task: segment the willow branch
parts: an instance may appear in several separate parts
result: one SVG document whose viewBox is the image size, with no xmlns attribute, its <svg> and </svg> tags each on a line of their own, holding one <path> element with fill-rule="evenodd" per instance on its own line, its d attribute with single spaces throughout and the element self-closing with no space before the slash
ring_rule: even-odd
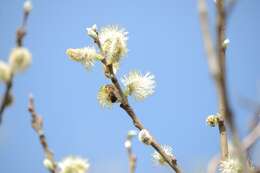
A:
<svg viewBox="0 0 260 173">
<path fill-rule="evenodd" d="M 30 96 L 29 101 L 29 102 L 28 110 L 31 114 L 32 121 L 31 122 L 32 127 L 35 131 L 38 136 L 46 158 L 50 161 L 52 166 L 50 170 L 49 168 L 50 173 L 56 173 L 56 169 L 57 165 L 54 159 L 54 156 L 50 149 L 49 149 L 45 134 L 44 135 L 43 126 L 43 121 L 42 117 L 38 115 L 35 109 L 34 100 L 32 96 Z"/>
<path fill-rule="evenodd" d="M 221 156 L 222 160 L 226 160 L 224 159 L 228 158 L 229 153 L 228 146 L 227 132 L 226 129 L 224 122 L 224 120 L 222 116 L 220 116 L 218 123 L 220 138 L 220 142 Z"/>
<path fill-rule="evenodd" d="M 132 148 L 132 137 L 128 135 L 125 142 L 125 147 L 127 151 L 129 163 L 129 167 L 130 173 L 135 173 L 136 168 L 136 164 L 137 158 L 135 154 L 133 153 Z"/>
<path fill-rule="evenodd" d="M 22 22 L 21 26 L 17 29 L 16 36 L 16 43 L 17 47 L 22 47 L 23 45 L 23 41 L 24 37 L 26 34 L 26 29 L 28 21 L 29 13 L 30 15 L 29 11 L 25 10 L 24 9 L 23 15 Z"/>
<path fill-rule="evenodd" d="M 108 64 L 106 60 L 106 58 L 104 58 L 102 61 L 103 65 L 105 66 L 108 71 L 108 73 L 107 78 L 108 76 L 115 87 L 120 98 L 118 98 L 120 102 L 120 106 L 129 116 L 132 119 L 133 125 L 141 131 L 141 130 L 145 129 L 144 125 L 143 124 L 135 113 L 133 109 L 130 105 L 128 101 L 128 98 L 124 95 L 123 91 L 113 70 L 112 64 Z M 177 161 L 175 157 L 172 157 L 166 154 L 164 150 L 162 148 L 160 144 L 156 141 L 154 137 L 152 137 L 153 139 L 151 143 L 151 145 L 164 159 L 171 168 L 177 173 L 181 173 L 181 171 L 177 164 Z M 97 39 L 93 41 L 96 43 L 100 50 L 102 55 L 105 57 L 107 56 L 105 54 L 102 50 L 100 42 L 98 38 Z"/>
<path fill-rule="evenodd" d="M 214 47 L 213 40 L 211 36 L 210 32 L 207 8 L 205 0 L 198 0 L 198 6 L 200 18 L 201 28 L 203 37 L 204 47 L 207 54 L 207 58 L 209 69 L 210 72 L 212 76 L 214 76 L 219 73 L 220 70 L 218 65 L 216 52 Z"/>
<path fill-rule="evenodd" d="M 6 85 L 3 98 L 2 99 L 0 107 L 0 125 L 1 125 L 3 117 L 4 112 L 7 107 L 9 106 L 10 100 L 11 98 L 12 100 L 11 91 L 13 84 L 13 75 L 11 74 L 9 81 L 7 81 L 5 85 Z M 24 36 L 26 35 L 26 28 L 29 15 L 29 11 L 24 10 L 23 13 L 23 17 L 21 26 L 19 27 L 18 28 L 16 32 L 16 46 L 18 47 L 22 47 L 23 45 Z"/>
<path fill-rule="evenodd" d="M 128 102 L 127 98 L 125 97 L 123 93 L 120 85 L 114 73 L 113 74 L 113 69 L 109 67 L 111 76 L 111 80 L 114 85 L 117 89 L 122 99 L 120 106 L 122 109 L 126 111 L 126 112 L 132 120 L 135 127 L 141 130 L 145 129 L 143 125 L 135 113 L 133 109 Z M 177 160 L 173 157 L 168 156 L 162 148 L 160 144 L 156 141 L 154 137 L 152 137 L 153 139 L 151 145 L 157 152 L 161 154 L 161 155 L 169 165 L 176 173 L 180 173 L 181 171 L 177 164 Z"/>
<path fill-rule="evenodd" d="M 11 90 L 12 86 L 12 75 L 9 81 L 8 79 L 8 82 L 6 83 L 4 95 L 1 102 L 0 109 L 0 124 L 2 123 L 3 115 L 5 108 L 8 107 L 9 104 L 11 104 L 12 100 Z"/>
<path fill-rule="evenodd" d="M 220 142 L 221 158 L 225 160 L 228 156 L 228 150 L 227 133 L 225 125 L 225 121 L 223 115 L 223 110 L 224 104 L 222 104 L 224 99 L 223 95 L 223 91 L 221 87 L 219 78 L 221 71 L 217 57 L 216 52 L 213 45 L 213 40 L 212 40 L 209 27 L 208 16 L 207 8 L 205 0 L 199 0 L 199 10 L 201 26 L 203 37 L 204 45 L 207 55 L 208 64 L 210 73 L 216 84 L 219 96 L 219 110 L 220 114 L 219 117 L 218 125 L 220 136 Z"/>
<path fill-rule="evenodd" d="M 219 0 L 216 2 L 217 10 L 217 24 L 216 28 L 217 32 L 217 48 L 218 64 L 220 71 L 214 77 L 215 83 L 217 88 L 219 100 L 219 106 L 220 112 L 224 117 L 230 127 L 232 132 L 236 134 L 236 130 L 233 118 L 233 114 L 232 114 L 228 100 L 228 97 L 226 83 L 226 68 L 225 70 L 226 64 L 225 66 L 226 57 L 225 59 L 226 46 L 224 46 L 225 36 L 226 19 L 226 15 L 224 6 L 224 2 L 223 0 Z"/>
<path fill-rule="evenodd" d="M 242 149 L 237 130 L 235 124 L 233 115 L 229 104 L 228 93 L 226 83 L 226 71 L 225 66 L 226 68 L 225 62 L 226 54 L 225 56 L 226 49 L 226 45 L 224 45 L 225 35 L 226 20 L 226 16 L 225 5 L 223 0 L 217 0 L 216 3 L 217 10 L 216 27 L 217 40 L 216 41 L 216 53 L 217 57 L 214 66 L 217 70 L 212 73 L 212 78 L 214 79 L 219 101 L 219 111 L 221 115 L 231 130 L 231 133 L 234 145 L 236 146 L 236 153 L 239 157 L 240 161 L 243 163 L 244 171 L 248 173 L 248 166 L 246 156 Z M 209 25 L 207 19 L 207 10 L 205 0 L 200 0 L 199 3 L 200 16 L 201 20 L 202 30 L 204 37 L 204 44 L 208 44 L 207 37 L 209 35 Z M 208 56 L 208 59 L 213 59 L 213 56 Z M 211 41 L 212 45 L 213 45 L 212 39 Z M 211 50 L 212 51 L 215 49 Z M 209 66 L 211 69 L 210 65 Z"/>
<path fill-rule="evenodd" d="M 244 151 L 241 143 L 239 137 L 237 129 L 235 124 L 234 117 L 229 104 L 228 94 L 226 82 L 226 63 L 225 65 L 226 59 L 226 47 L 224 44 L 225 39 L 226 39 L 225 35 L 226 25 L 226 13 L 224 0 L 219 0 L 216 2 L 217 10 L 217 27 L 216 25 L 217 31 L 217 48 L 219 63 L 220 71 L 219 75 L 217 75 L 215 79 L 219 97 L 219 102 L 220 108 L 225 119 L 231 130 L 232 134 L 232 139 L 234 144 L 236 148 L 236 154 L 238 155 L 239 159 L 243 165 L 243 171 L 247 172 L 251 172 L 250 171 L 248 167 L 246 155 Z"/>
<path fill-rule="evenodd" d="M 245 169 L 247 170 L 247 166 L 245 157 L 241 148 L 237 132 L 233 118 L 233 115 L 228 101 L 228 97 L 226 83 L 225 54 L 226 48 L 223 44 L 225 39 L 226 15 L 224 4 L 224 0 L 219 0 L 216 2 L 217 10 L 217 21 L 216 32 L 217 30 L 216 53 L 213 47 L 213 42 L 210 36 L 209 26 L 208 21 L 206 4 L 205 0 L 200 0 L 199 3 L 200 16 L 203 36 L 204 36 L 204 42 L 205 46 L 208 56 L 209 67 L 213 78 L 215 82 L 216 88 L 218 95 L 220 116 L 223 116 L 223 126 L 225 120 L 231 129 L 233 141 L 237 148 L 238 154 L 241 161 L 243 161 Z M 226 130 L 219 126 L 220 133 L 221 147 L 221 158 L 225 160 L 228 156 L 228 148 Z"/>
</svg>

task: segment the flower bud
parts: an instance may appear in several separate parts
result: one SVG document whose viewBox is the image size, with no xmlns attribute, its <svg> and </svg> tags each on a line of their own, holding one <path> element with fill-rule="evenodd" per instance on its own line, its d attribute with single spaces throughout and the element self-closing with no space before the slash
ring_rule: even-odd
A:
<svg viewBox="0 0 260 173">
<path fill-rule="evenodd" d="M 32 9 L 32 5 L 30 0 L 25 0 L 23 8 L 25 13 L 27 13 L 31 12 Z"/>
<path fill-rule="evenodd" d="M 241 173 L 243 172 L 242 165 L 239 160 L 240 159 L 234 158 L 228 157 L 230 158 L 228 158 L 224 160 L 220 161 L 219 168 L 220 172 L 223 173 Z"/>
<path fill-rule="evenodd" d="M 214 115 L 209 115 L 206 120 L 206 122 L 209 126 L 214 127 L 218 124 L 219 118 L 218 116 Z"/>
<path fill-rule="evenodd" d="M 129 130 L 127 136 L 129 138 L 131 138 L 137 135 L 137 134 L 136 130 Z"/>
<path fill-rule="evenodd" d="M 86 28 L 87 32 L 88 35 L 95 40 L 96 40 L 98 36 L 97 33 L 97 26 L 95 23 L 92 27 L 88 28 Z"/>
<path fill-rule="evenodd" d="M 153 155 L 152 153 L 152 158 L 154 162 L 160 165 L 164 165 L 168 163 L 166 161 L 161 154 L 156 151 L 154 151 Z M 172 147 L 168 145 L 161 145 L 162 149 L 168 157 L 169 157 L 173 158 L 174 156 L 172 152 Z"/>
<path fill-rule="evenodd" d="M 126 149 L 130 149 L 132 145 L 131 141 L 129 139 L 125 141 L 124 145 Z"/>
<path fill-rule="evenodd" d="M 223 45 L 224 48 L 227 48 L 228 44 L 229 46 L 230 40 L 228 38 L 224 40 Z"/>
<path fill-rule="evenodd" d="M 143 129 L 139 132 L 138 139 L 139 137 L 139 141 L 143 142 L 144 144 L 149 145 L 152 143 L 153 139 L 148 130 L 144 129 Z"/>
<path fill-rule="evenodd" d="M 14 73 L 21 72 L 27 69 L 30 64 L 32 59 L 31 54 L 27 48 L 19 47 L 12 49 L 9 59 L 9 63 L 11 67 L 12 72 Z"/>
<path fill-rule="evenodd" d="M 47 158 L 45 158 L 43 162 L 43 165 L 49 170 L 53 170 L 54 169 L 54 165 L 52 161 L 51 161 Z"/>
<path fill-rule="evenodd" d="M 10 80 L 11 76 L 11 70 L 9 65 L 2 61 L 0 61 L 0 82 L 8 82 Z"/>
<path fill-rule="evenodd" d="M 59 173 L 86 173 L 89 169 L 90 165 L 88 161 L 89 160 L 84 159 L 80 157 L 72 156 L 68 156 L 60 162 L 59 161 L 58 165 L 60 169 Z"/>
</svg>

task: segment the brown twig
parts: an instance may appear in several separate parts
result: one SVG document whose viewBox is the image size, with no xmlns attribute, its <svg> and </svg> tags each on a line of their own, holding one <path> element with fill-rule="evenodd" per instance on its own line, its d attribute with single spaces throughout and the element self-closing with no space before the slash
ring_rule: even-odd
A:
<svg viewBox="0 0 260 173">
<path fill-rule="evenodd" d="M 222 77 L 220 78 L 221 70 L 217 56 L 216 52 L 213 46 L 213 41 L 211 37 L 209 26 L 208 18 L 208 14 L 205 0 L 199 0 L 199 9 L 200 19 L 203 37 L 205 49 L 206 50 L 209 69 L 210 72 L 214 80 L 217 87 L 219 98 L 219 113 L 220 111 L 218 124 L 220 136 L 220 141 L 221 157 L 222 159 L 226 159 L 228 155 L 228 149 L 227 134 L 225 125 L 225 121 L 223 116 L 227 110 L 226 107 L 226 99 L 225 99 L 222 84 L 220 86 L 220 79 L 223 79 Z"/>
<path fill-rule="evenodd" d="M 3 117 L 3 115 L 5 108 L 9 105 L 11 101 L 10 99 L 12 99 L 11 90 L 13 81 L 12 83 L 12 75 L 10 79 L 10 80 L 7 81 L 5 88 L 5 92 L 1 102 L 0 111 L 0 125 L 1 125 Z"/>
<path fill-rule="evenodd" d="M 216 0 L 217 16 L 217 21 L 216 28 L 217 36 L 216 45 L 217 47 L 215 52 L 212 46 L 213 44 L 212 40 L 210 37 L 209 27 L 207 15 L 207 11 L 206 4 L 205 0 L 199 0 L 199 7 L 202 31 L 204 38 L 204 42 L 205 46 L 208 56 L 209 62 L 209 66 L 212 76 L 214 80 L 218 96 L 219 104 L 219 111 L 221 116 L 223 116 L 223 123 L 227 122 L 227 124 L 230 128 L 233 142 L 236 148 L 236 153 L 243 164 L 244 171 L 248 173 L 248 166 L 246 156 L 242 149 L 234 119 L 229 103 L 228 94 L 226 83 L 226 71 L 225 67 L 226 67 L 225 63 L 226 59 L 225 60 L 226 46 L 224 43 L 225 39 L 226 15 L 225 5 L 223 0 Z M 228 147 L 227 142 L 224 146 L 221 142 L 221 147 L 223 152 L 223 147 Z M 222 151 L 222 159 L 225 159 L 228 155 L 228 153 L 224 156 Z M 212 68 L 218 69 L 212 72 Z M 214 64 L 210 64 L 213 60 Z M 228 148 L 226 151 L 228 152 Z M 217 57 L 216 59 L 215 54 Z"/>
<path fill-rule="evenodd" d="M 218 64 L 220 71 L 214 77 L 215 83 L 217 88 L 219 99 L 219 108 L 227 123 L 230 127 L 232 132 L 236 133 L 236 130 L 233 118 L 233 115 L 231 111 L 228 99 L 228 97 L 226 85 L 226 68 L 225 70 L 226 65 L 225 64 L 226 60 L 225 58 L 226 46 L 224 46 L 224 42 L 226 38 L 225 35 L 226 19 L 226 15 L 224 5 L 224 1 L 222 0 L 218 0 L 216 1 L 217 11 L 217 27 L 216 25 L 217 31 L 217 48 Z"/>
<path fill-rule="evenodd" d="M 133 153 L 132 148 L 132 139 L 133 137 L 129 135 L 128 134 L 125 142 L 125 147 L 127 151 L 128 156 L 129 164 L 130 173 L 135 173 L 136 168 L 136 164 L 137 158 L 135 154 Z"/>
<path fill-rule="evenodd" d="M 242 145 L 240 141 L 237 129 L 235 124 L 234 117 L 229 104 L 228 93 L 226 82 L 226 47 L 224 44 L 225 39 L 226 39 L 225 33 L 226 27 L 226 12 L 225 7 L 224 0 L 218 0 L 216 1 L 217 13 L 217 42 L 218 64 L 220 69 L 220 73 L 216 76 L 215 77 L 216 84 L 218 92 L 219 100 L 219 105 L 226 122 L 229 126 L 231 131 L 232 140 L 236 148 L 236 153 L 243 165 L 243 171 L 248 172 L 249 172 L 249 170 L 246 155 L 242 147 Z"/>
<path fill-rule="evenodd" d="M 228 148 L 228 144 L 227 135 L 226 126 L 225 128 L 224 120 L 222 116 L 220 116 L 219 119 L 218 124 L 220 136 L 221 156 L 222 160 L 224 160 L 224 159 L 228 158 L 229 151 Z"/>
<path fill-rule="evenodd" d="M 7 108 L 8 106 L 8 102 L 11 100 L 8 100 L 12 97 L 11 95 L 11 91 L 13 84 L 13 74 L 11 74 L 11 76 L 8 82 L 6 82 L 6 85 L 4 94 L 0 107 L 0 125 L 1 125 L 3 117 L 3 115 L 6 107 Z M 22 47 L 23 45 L 24 36 L 26 35 L 26 27 L 29 15 L 29 11 L 24 10 L 23 13 L 23 17 L 21 26 L 19 27 L 18 28 L 16 32 L 16 46 L 18 47 Z"/>
<path fill-rule="evenodd" d="M 220 70 L 217 61 L 217 57 L 213 42 L 213 40 L 211 36 L 209 25 L 208 13 L 207 9 L 206 2 L 205 0 L 198 0 L 198 4 L 199 14 L 201 25 L 202 34 L 203 34 L 204 47 L 207 54 L 207 58 L 209 69 L 210 72 L 212 76 L 214 76 L 219 73 Z"/>
<path fill-rule="evenodd" d="M 108 73 L 107 78 L 108 76 L 115 87 L 120 98 L 118 98 L 119 102 L 120 102 L 120 106 L 129 116 L 131 118 L 134 125 L 137 128 L 141 131 L 141 130 L 145 129 L 144 126 L 135 113 L 133 109 L 130 105 L 128 101 L 128 98 L 124 95 L 123 91 L 113 70 L 112 64 L 107 63 L 106 59 L 106 55 L 103 51 L 99 40 L 98 38 L 93 41 L 96 43 L 100 50 L 101 54 L 105 57 L 102 61 L 103 64 L 106 68 Z M 151 145 L 157 152 L 161 154 L 161 155 L 172 169 L 177 173 L 181 173 L 181 171 L 177 164 L 177 161 L 175 157 L 172 157 L 166 154 L 164 150 L 162 148 L 160 144 L 156 141 L 154 137 L 152 137 L 153 141 L 152 139 Z M 98 36 L 98 31 L 97 34 Z"/>
<path fill-rule="evenodd" d="M 42 147 L 44 151 L 45 157 L 47 159 L 50 161 L 52 166 L 49 169 L 50 173 L 56 173 L 56 169 L 57 165 L 54 159 L 53 153 L 51 151 L 48 146 L 48 145 L 43 129 L 43 121 L 42 117 L 38 115 L 35 109 L 34 100 L 32 96 L 30 96 L 29 101 L 28 111 L 31 113 L 32 122 L 31 122 L 33 130 L 34 129 L 38 136 Z"/>
</svg>

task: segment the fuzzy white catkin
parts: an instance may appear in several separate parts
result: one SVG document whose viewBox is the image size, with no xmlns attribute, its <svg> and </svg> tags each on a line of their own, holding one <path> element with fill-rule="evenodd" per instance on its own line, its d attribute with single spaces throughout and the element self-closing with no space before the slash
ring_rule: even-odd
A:
<svg viewBox="0 0 260 173">
<path fill-rule="evenodd" d="M 132 143 L 129 139 L 125 141 L 124 145 L 126 149 L 127 149 L 131 148 L 132 144 Z"/>
<path fill-rule="evenodd" d="M 166 164 L 166 163 L 165 159 L 161 156 L 161 154 L 156 151 L 154 151 L 154 153 L 152 155 L 152 159 L 153 159 L 155 163 L 162 165 Z M 163 145 L 161 146 L 163 150 L 166 154 L 167 155 L 171 157 L 173 157 L 172 148 L 171 146 L 167 145 Z"/>
<path fill-rule="evenodd" d="M 138 137 L 139 141 L 143 142 L 144 144 L 149 145 L 152 143 L 153 139 L 150 133 L 147 129 L 143 129 L 139 132 Z"/>
<path fill-rule="evenodd" d="M 219 165 L 219 169 L 221 173 L 242 173 L 242 166 L 238 159 L 234 158 L 230 158 L 230 156 L 228 159 L 221 161 Z"/>
<path fill-rule="evenodd" d="M 53 162 L 52 162 L 47 158 L 45 158 L 43 162 L 44 167 L 45 167 L 49 170 L 53 170 L 54 169 L 54 165 Z"/>
<path fill-rule="evenodd" d="M 215 127 L 218 123 L 219 117 L 216 115 L 210 115 L 206 118 L 206 122 L 208 126 Z"/>
<path fill-rule="evenodd" d="M 87 34 L 95 40 L 98 38 L 97 31 L 97 26 L 95 23 L 92 27 L 88 28 L 86 28 L 87 32 Z"/>
<path fill-rule="evenodd" d="M 80 48 L 72 49 L 74 48 L 67 49 L 66 54 L 73 60 L 82 63 L 87 69 L 91 69 L 94 65 L 95 60 L 96 62 L 96 57 L 98 56 L 94 47 L 83 47 L 85 48 Z"/>
<path fill-rule="evenodd" d="M 100 87 L 97 97 L 99 104 L 103 107 L 111 108 L 112 107 L 112 103 L 109 97 L 109 92 L 106 86 L 104 85 Z"/>
<path fill-rule="evenodd" d="M 147 73 L 144 75 L 143 75 L 138 71 L 132 71 L 127 75 L 126 75 L 122 78 L 122 82 L 126 88 L 126 95 L 133 95 L 136 100 L 143 100 L 154 93 L 155 86 L 156 84 L 154 78 L 155 78 L 153 74 Z"/>
<path fill-rule="evenodd" d="M 70 156 L 68 157 L 67 157 L 60 162 L 59 161 L 58 165 L 60 169 L 60 173 L 86 173 L 88 170 L 90 166 L 89 162 L 85 159 L 79 158 L 81 157 Z"/>
<path fill-rule="evenodd" d="M 137 131 L 135 130 L 129 130 L 127 135 L 130 139 L 131 138 L 137 135 Z"/>
<path fill-rule="evenodd" d="M 127 52 L 128 51 L 127 46 L 127 42 L 128 38 L 127 35 L 128 33 L 122 28 L 117 27 L 119 26 L 109 26 L 101 28 L 99 35 L 99 39 L 101 44 L 102 49 L 106 55 L 107 61 L 107 62 L 112 64 L 114 63 L 118 63 L 121 59 Z"/>
<path fill-rule="evenodd" d="M 32 59 L 32 58 L 31 54 L 27 48 L 21 47 L 17 47 L 12 50 L 10 54 L 9 61 L 10 66 L 13 73 L 21 72 L 27 69 L 31 63 Z"/>
<path fill-rule="evenodd" d="M 6 63 L 2 61 L 0 61 L 0 82 L 6 82 L 10 80 L 11 76 L 11 71 L 10 66 Z"/>
</svg>

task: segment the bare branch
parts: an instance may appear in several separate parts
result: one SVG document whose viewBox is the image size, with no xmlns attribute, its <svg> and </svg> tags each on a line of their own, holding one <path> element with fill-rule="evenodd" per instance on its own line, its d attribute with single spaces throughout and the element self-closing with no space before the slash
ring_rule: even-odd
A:
<svg viewBox="0 0 260 173">
<path fill-rule="evenodd" d="M 203 38 L 205 50 L 207 54 L 207 58 L 209 69 L 210 72 L 212 76 L 214 76 L 219 73 L 220 70 L 218 65 L 216 52 L 214 46 L 212 38 L 210 32 L 209 24 L 207 7 L 206 4 L 205 0 L 198 0 L 198 6 L 200 18 L 202 34 L 203 34 Z"/>
<path fill-rule="evenodd" d="M 223 115 L 223 108 L 225 108 L 224 103 L 223 101 L 225 97 L 223 97 L 223 91 L 221 87 L 219 87 L 224 85 L 220 85 L 219 78 L 221 71 L 217 57 L 216 52 L 213 46 L 213 41 L 211 37 L 209 26 L 208 17 L 208 13 L 206 4 L 205 0 L 199 0 L 199 9 L 200 19 L 203 37 L 205 49 L 207 53 L 208 64 L 210 72 L 216 84 L 219 96 L 219 112 L 220 112 L 218 124 L 220 136 L 220 140 L 221 158 L 224 159 L 228 157 L 228 148 L 227 135 L 224 118 Z"/>
<path fill-rule="evenodd" d="M 134 137 L 128 134 L 126 139 L 125 142 L 125 147 L 127 151 L 128 156 L 129 164 L 130 173 L 135 173 L 136 168 L 136 164 L 137 158 L 135 154 L 133 153 L 132 148 L 132 138 Z"/>
<path fill-rule="evenodd" d="M 217 0 L 216 3 L 217 12 L 216 19 L 216 31 L 217 37 L 216 44 L 217 48 L 216 49 L 216 53 L 214 54 L 211 52 L 215 52 L 212 47 L 213 43 L 210 37 L 209 26 L 207 14 L 207 9 L 205 0 L 199 0 L 199 7 L 201 23 L 202 32 L 204 37 L 204 41 L 205 47 L 208 53 L 209 65 L 210 70 L 213 78 L 214 79 L 219 101 L 219 112 L 222 117 L 223 115 L 223 125 L 226 121 L 232 133 L 232 138 L 233 142 L 236 147 L 236 154 L 238 155 L 239 159 L 243 164 L 244 171 L 248 173 L 248 166 L 246 156 L 242 149 L 238 134 L 231 109 L 229 104 L 228 93 L 226 83 L 226 66 L 225 62 L 226 54 L 226 47 L 224 44 L 225 39 L 226 15 L 225 5 L 223 0 Z M 221 158 L 226 159 L 228 155 L 228 152 L 227 137 L 225 143 L 222 140 L 221 145 Z M 215 60 L 217 61 L 213 61 L 215 64 L 211 63 L 213 58 Z M 215 54 L 218 56 L 215 59 Z M 216 72 L 212 70 L 217 69 Z M 225 146 L 227 150 L 224 150 Z M 223 152 L 226 151 L 227 153 Z M 215 67 L 217 68 L 212 68 Z M 220 131 L 221 133 L 221 128 Z"/>
<path fill-rule="evenodd" d="M 34 129 L 38 136 L 41 144 L 44 151 L 45 157 L 46 158 L 50 161 L 52 166 L 49 169 L 50 173 L 56 173 L 56 169 L 57 165 L 54 159 L 53 153 L 51 151 L 48 146 L 48 145 L 43 129 L 43 121 L 42 117 L 38 115 L 35 109 L 34 100 L 32 96 L 30 96 L 29 101 L 28 111 L 31 113 L 32 120 L 31 125 L 32 123 L 32 128 Z"/>
<path fill-rule="evenodd" d="M 12 83 L 12 79 L 13 77 L 11 76 L 10 80 L 6 83 L 5 92 L 1 102 L 0 109 L 0 126 L 2 122 L 2 121 L 5 108 L 8 107 L 9 103 L 12 104 L 9 102 L 13 102 L 9 99 L 12 99 L 11 90 L 13 81 Z"/>
<path fill-rule="evenodd" d="M 0 125 L 1 125 L 3 117 L 4 112 L 7 107 L 8 107 L 11 96 L 11 91 L 13 84 L 13 74 L 11 74 L 11 78 L 10 79 L 6 84 L 4 95 L 1 102 L 0 109 Z M 24 10 L 23 13 L 23 17 L 21 26 L 19 27 L 18 28 L 16 32 L 16 46 L 18 47 L 22 47 L 23 45 L 23 41 L 24 37 L 26 34 L 26 28 L 29 15 L 30 14 L 29 11 Z"/>
<path fill-rule="evenodd" d="M 218 126 L 219 127 L 220 139 L 221 157 L 224 161 L 224 159 L 228 158 L 229 153 L 228 146 L 227 134 L 226 127 L 225 128 L 224 120 L 222 116 L 219 117 Z"/>
</svg>

